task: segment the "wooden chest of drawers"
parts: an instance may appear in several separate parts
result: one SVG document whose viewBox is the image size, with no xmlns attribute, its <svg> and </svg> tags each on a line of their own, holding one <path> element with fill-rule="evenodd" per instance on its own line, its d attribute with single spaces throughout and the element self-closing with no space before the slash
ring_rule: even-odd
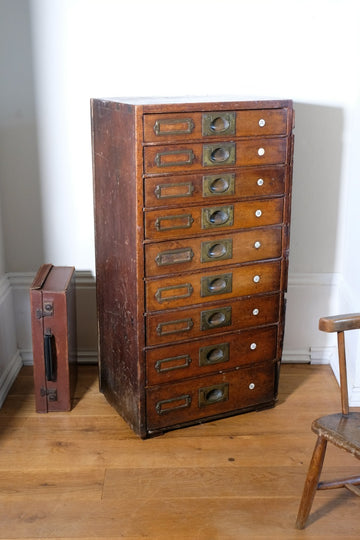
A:
<svg viewBox="0 0 360 540">
<path fill-rule="evenodd" d="M 275 405 L 282 349 L 287 278 L 293 142 L 293 110 L 291 101 L 217 102 L 174 102 L 152 99 L 93 99 L 92 104 L 92 121 L 95 217 L 95 230 L 100 377 L 100 389 L 138 435 L 144 438 L 172 429 Z"/>
</svg>

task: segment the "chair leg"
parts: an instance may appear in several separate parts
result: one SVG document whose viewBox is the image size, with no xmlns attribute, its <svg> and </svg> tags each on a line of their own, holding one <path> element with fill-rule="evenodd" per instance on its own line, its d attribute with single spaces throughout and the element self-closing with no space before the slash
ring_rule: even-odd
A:
<svg viewBox="0 0 360 540">
<path fill-rule="evenodd" d="M 319 436 L 316 443 L 305 483 L 302 497 L 299 508 L 296 524 L 296 529 L 303 529 L 309 516 L 312 505 L 317 488 L 323 465 L 327 444 L 327 440 L 320 436 Z"/>
</svg>

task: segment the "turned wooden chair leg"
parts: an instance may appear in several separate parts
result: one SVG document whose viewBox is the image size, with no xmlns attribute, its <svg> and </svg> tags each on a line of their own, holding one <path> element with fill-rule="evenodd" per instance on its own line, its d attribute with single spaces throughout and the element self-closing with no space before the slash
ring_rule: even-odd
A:
<svg viewBox="0 0 360 540">
<path fill-rule="evenodd" d="M 307 521 L 318 485 L 323 465 L 327 444 L 327 440 L 322 437 L 318 437 L 310 464 L 307 476 L 305 483 L 302 497 L 299 508 L 296 524 L 296 529 L 303 529 Z"/>
</svg>

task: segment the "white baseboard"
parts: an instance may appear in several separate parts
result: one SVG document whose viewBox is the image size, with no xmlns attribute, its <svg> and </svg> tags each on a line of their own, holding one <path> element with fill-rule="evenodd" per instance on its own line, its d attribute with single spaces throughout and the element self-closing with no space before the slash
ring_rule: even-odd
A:
<svg viewBox="0 0 360 540">
<path fill-rule="evenodd" d="M 19 372 L 23 365 L 23 363 L 19 353 L 17 351 L 9 363 L 6 369 L 2 374 L 0 378 L 0 409 L 3 404 L 12 385 L 16 379 Z"/>
<path fill-rule="evenodd" d="M 97 339 L 95 279 L 91 272 L 83 271 L 76 271 L 76 293 L 77 315 L 77 336 L 78 346 L 77 355 L 79 364 L 93 364 L 97 363 Z M 35 275 L 34 271 L 25 273 L 11 273 L 7 275 L 13 292 L 15 311 L 15 318 L 16 332 L 19 352 L 25 366 L 26 365 L 33 365 L 30 304 L 29 295 L 29 290 Z"/>
</svg>

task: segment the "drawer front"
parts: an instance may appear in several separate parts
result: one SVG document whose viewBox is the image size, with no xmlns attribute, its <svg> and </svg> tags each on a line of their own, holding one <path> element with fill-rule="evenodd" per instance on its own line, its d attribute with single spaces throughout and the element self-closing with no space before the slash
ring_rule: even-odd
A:
<svg viewBox="0 0 360 540">
<path fill-rule="evenodd" d="M 203 306 L 184 308 L 146 314 L 146 345 L 151 346 L 202 337 L 222 332 L 232 332 L 242 328 L 246 328 L 277 323 L 279 316 L 279 294 L 270 294 L 268 295 L 237 299 L 235 302 L 220 302 Z"/>
<path fill-rule="evenodd" d="M 175 141 L 186 139 L 195 139 L 232 136 L 241 137 L 276 135 L 285 135 L 287 131 L 287 109 L 262 109 L 258 110 L 218 111 L 187 113 L 159 114 L 144 114 L 144 142 Z"/>
<path fill-rule="evenodd" d="M 224 300 L 249 295 L 278 291 L 280 287 L 280 261 L 236 267 L 225 267 L 215 272 L 209 271 L 201 273 L 166 277 L 147 281 L 145 286 L 146 292 L 146 310 L 150 312 L 196 304 L 204 304 L 218 300 Z"/>
<path fill-rule="evenodd" d="M 229 172 L 222 172 L 213 174 L 183 175 L 163 177 L 149 177 L 144 180 L 145 202 L 146 207 L 153 207 L 177 205 L 196 203 L 207 203 L 222 199 L 235 199 L 251 197 L 275 196 L 284 194 L 286 169 L 284 166 L 244 168 Z"/>
<path fill-rule="evenodd" d="M 189 144 L 150 146 L 144 148 L 144 166 L 146 174 L 162 174 L 185 170 L 207 169 L 235 167 L 250 165 L 271 165 L 286 163 L 288 138 L 251 138 L 235 142 L 230 141 L 224 142 L 219 141 L 202 144 L 197 143 Z"/>
<path fill-rule="evenodd" d="M 161 239 L 180 238 L 206 232 L 213 232 L 266 226 L 280 224 L 283 218 L 283 198 L 267 199 L 218 205 L 198 207 L 185 207 L 169 209 L 158 209 L 145 212 L 145 235 L 147 239 Z"/>
<path fill-rule="evenodd" d="M 224 373 L 176 383 L 168 384 L 152 389 L 148 389 L 146 393 L 147 421 L 148 430 L 153 430 L 199 419 L 239 410 L 248 407 L 255 407 L 261 404 L 270 403 L 274 398 L 275 365 L 272 361 L 251 367 Z"/>
<path fill-rule="evenodd" d="M 262 228 L 246 231 L 234 232 L 229 235 L 218 235 L 196 238 L 153 243 L 145 245 L 145 272 L 147 277 L 163 275 L 208 268 L 216 265 L 233 264 L 268 259 L 274 259 L 281 256 L 282 244 L 282 226 L 270 228 Z"/>
<path fill-rule="evenodd" d="M 148 386 L 161 384 L 169 382 L 208 374 L 225 370 L 230 370 L 236 367 L 263 361 L 270 361 L 276 358 L 276 348 L 277 326 L 273 327 L 244 331 L 224 336 L 215 336 L 210 339 L 202 340 L 180 344 L 175 344 L 165 347 L 146 350 L 146 362 L 147 382 Z"/>
</svg>

